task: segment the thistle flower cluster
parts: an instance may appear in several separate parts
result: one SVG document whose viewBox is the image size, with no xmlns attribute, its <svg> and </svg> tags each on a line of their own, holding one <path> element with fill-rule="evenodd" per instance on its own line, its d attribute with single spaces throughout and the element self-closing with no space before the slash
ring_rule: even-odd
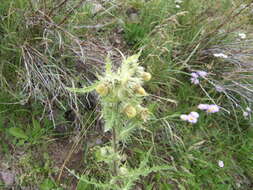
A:
<svg viewBox="0 0 253 190">
<path fill-rule="evenodd" d="M 191 75 L 191 80 L 190 78 L 191 82 L 192 83 L 196 85 L 200 83 L 199 77 L 200 78 L 204 78 L 209 74 L 205 71 L 195 71 L 197 72 L 192 72 Z"/>
<path fill-rule="evenodd" d="M 112 106 L 116 104 L 119 109 L 120 113 L 122 113 L 129 118 L 133 118 L 137 116 L 143 120 L 146 121 L 148 117 L 148 109 L 141 106 L 142 101 L 144 97 L 148 95 L 143 87 L 144 82 L 151 80 L 151 73 L 145 72 L 143 67 L 139 66 L 138 60 L 139 54 L 126 58 L 128 59 L 124 58 L 121 66 L 118 70 L 114 72 L 111 67 L 111 63 L 107 63 L 107 68 L 104 76 L 99 76 L 99 82 L 96 88 L 97 93 L 99 94 L 107 105 L 111 104 Z"/>
</svg>

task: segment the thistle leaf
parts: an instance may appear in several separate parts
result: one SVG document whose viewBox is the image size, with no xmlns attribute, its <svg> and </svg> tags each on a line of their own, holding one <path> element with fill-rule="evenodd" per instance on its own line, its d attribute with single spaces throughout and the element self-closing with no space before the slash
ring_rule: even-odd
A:
<svg viewBox="0 0 253 190">
<path fill-rule="evenodd" d="M 70 88 L 66 87 L 67 90 L 74 93 L 88 93 L 94 90 L 95 90 L 96 86 L 98 85 L 96 84 L 86 87 L 80 88 Z"/>
<path fill-rule="evenodd" d="M 105 68 L 106 66 L 106 72 L 107 74 L 111 74 L 112 72 L 112 64 L 109 54 L 106 58 L 106 63 Z"/>
</svg>

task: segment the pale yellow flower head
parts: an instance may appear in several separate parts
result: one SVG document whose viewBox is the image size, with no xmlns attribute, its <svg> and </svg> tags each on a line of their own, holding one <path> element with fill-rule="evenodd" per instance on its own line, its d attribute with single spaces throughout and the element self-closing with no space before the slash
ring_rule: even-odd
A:
<svg viewBox="0 0 253 190">
<path fill-rule="evenodd" d="M 98 84 L 96 88 L 97 93 L 102 96 L 106 96 L 108 94 L 109 90 L 108 86 L 106 84 L 102 83 L 100 84 Z"/>
<path fill-rule="evenodd" d="M 129 105 L 124 108 L 124 113 L 130 118 L 132 118 L 136 116 L 137 112 L 135 108 L 133 106 Z"/>
<path fill-rule="evenodd" d="M 149 81 L 151 78 L 152 77 L 150 73 L 146 72 L 143 72 L 142 75 L 143 80 L 145 81 Z"/>
</svg>

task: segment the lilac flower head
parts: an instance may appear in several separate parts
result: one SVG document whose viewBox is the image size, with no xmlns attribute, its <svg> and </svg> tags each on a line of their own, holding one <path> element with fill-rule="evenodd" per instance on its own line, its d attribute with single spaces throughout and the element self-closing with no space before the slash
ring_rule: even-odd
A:
<svg viewBox="0 0 253 190">
<path fill-rule="evenodd" d="M 191 74 L 192 78 L 198 78 L 199 77 L 198 73 L 194 72 L 192 73 Z"/>
<path fill-rule="evenodd" d="M 180 119 L 184 121 L 188 121 L 189 123 L 193 123 L 194 124 L 195 122 L 196 124 L 199 116 L 200 115 L 196 112 L 191 112 L 190 114 L 186 115 L 187 114 L 182 114 L 180 117 Z"/>
<path fill-rule="evenodd" d="M 222 168 L 224 167 L 224 162 L 220 160 L 218 162 L 218 166 Z"/>
<path fill-rule="evenodd" d="M 180 117 L 181 120 L 186 121 L 188 120 L 188 115 L 184 114 L 183 113 Z"/>
<path fill-rule="evenodd" d="M 197 118 L 194 116 L 190 114 L 188 116 L 188 120 L 187 121 L 191 123 L 197 123 Z"/>
<path fill-rule="evenodd" d="M 199 114 L 196 112 L 191 112 L 189 115 L 196 118 L 199 118 Z"/>
<path fill-rule="evenodd" d="M 205 111 L 208 113 L 214 113 L 218 112 L 220 108 L 218 108 L 220 107 L 214 104 L 210 105 L 209 105 L 207 110 Z"/>
<path fill-rule="evenodd" d="M 205 71 L 197 71 L 197 74 L 200 75 L 198 76 L 203 78 L 206 77 L 208 73 Z"/>
<path fill-rule="evenodd" d="M 206 110 L 210 107 L 209 106 L 208 104 L 199 104 L 198 107 L 198 109 L 202 110 Z"/>
<path fill-rule="evenodd" d="M 193 77 L 190 79 L 192 81 L 190 82 L 196 85 L 199 84 L 199 79 L 197 78 L 193 78 Z"/>
</svg>

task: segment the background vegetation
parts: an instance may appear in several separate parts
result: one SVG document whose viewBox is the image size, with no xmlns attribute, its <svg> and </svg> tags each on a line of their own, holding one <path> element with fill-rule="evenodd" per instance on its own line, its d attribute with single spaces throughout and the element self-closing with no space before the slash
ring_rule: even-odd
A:
<svg viewBox="0 0 253 190">
<path fill-rule="evenodd" d="M 151 172 L 135 182 L 134 189 L 174 189 L 240 189 L 244 190 L 253 188 L 253 130 L 252 126 L 253 76 L 253 37 L 252 30 L 253 2 L 249 0 L 144 0 L 98 0 L 94 1 L 88 0 L 4 0 L 0 5 L 0 177 L 0 189 L 39 189 L 44 190 L 59 189 L 100 189 L 95 185 L 111 178 L 108 166 L 96 160 L 95 152 L 100 147 L 108 144 L 111 138 L 110 132 L 103 132 L 104 123 L 98 96 L 95 92 L 79 95 L 68 91 L 65 87 L 82 87 L 92 85 L 98 74 L 104 72 L 106 56 L 110 55 L 114 67 L 120 66 L 122 58 L 120 52 L 129 55 L 135 54 L 142 50 L 140 63 L 152 75 L 152 79 L 144 85 L 146 90 L 150 95 L 145 99 L 145 105 L 152 113 L 151 119 L 128 139 L 122 146 L 128 165 L 135 169 L 144 160 L 149 167 L 164 166 L 164 170 Z M 219 112 L 210 115 L 197 109 L 199 104 L 215 104 L 221 107 Z M 179 115 L 197 111 L 200 115 L 197 124 L 191 124 L 180 119 Z M 191 73 L 199 70 L 208 72 L 208 76 L 200 79 L 200 84 L 191 84 Z M 96 178 L 93 184 L 88 181 Z"/>
</svg>

